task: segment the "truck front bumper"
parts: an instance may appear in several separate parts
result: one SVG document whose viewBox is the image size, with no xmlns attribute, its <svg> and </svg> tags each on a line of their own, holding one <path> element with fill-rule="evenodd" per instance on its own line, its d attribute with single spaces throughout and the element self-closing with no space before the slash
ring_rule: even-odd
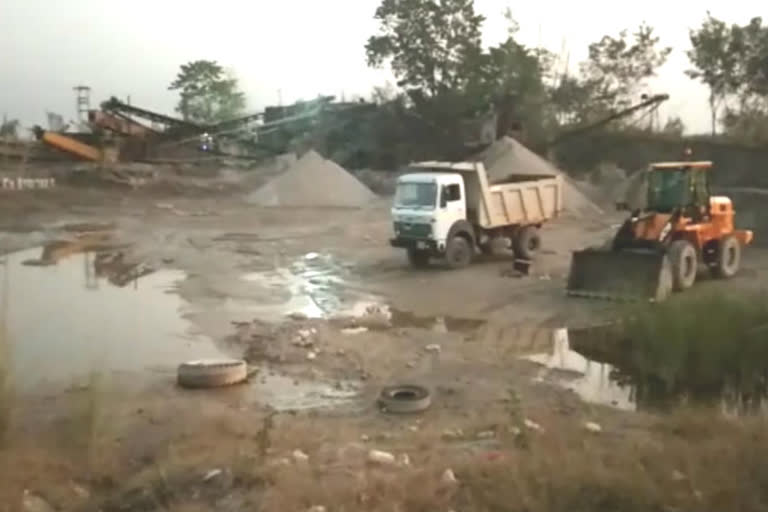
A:
<svg viewBox="0 0 768 512">
<path fill-rule="evenodd" d="M 428 251 L 433 254 L 439 254 L 444 250 L 444 246 L 441 248 L 437 241 L 433 240 L 416 239 L 396 237 L 389 240 L 391 247 L 408 249 L 423 250 Z"/>
</svg>

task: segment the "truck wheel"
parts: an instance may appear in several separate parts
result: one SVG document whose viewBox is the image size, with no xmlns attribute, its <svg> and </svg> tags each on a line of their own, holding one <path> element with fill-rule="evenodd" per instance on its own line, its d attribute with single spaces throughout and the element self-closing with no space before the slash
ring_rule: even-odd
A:
<svg viewBox="0 0 768 512">
<path fill-rule="evenodd" d="M 718 245 L 716 259 L 713 268 L 713 272 L 716 277 L 725 278 L 729 278 L 735 275 L 738 271 L 740 267 L 741 246 L 739 242 L 735 237 L 729 235 L 722 238 Z"/>
<path fill-rule="evenodd" d="M 470 264 L 472 259 L 472 248 L 467 239 L 462 236 L 454 236 L 448 241 L 445 254 L 446 261 L 450 267 L 455 269 L 464 267 Z"/>
<path fill-rule="evenodd" d="M 541 239 L 538 230 L 535 226 L 526 226 L 519 230 L 513 241 L 513 247 L 516 257 L 523 259 L 533 259 L 536 253 L 541 248 Z"/>
<path fill-rule="evenodd" d="M 424 250 L 414 249 L 408 249 L 407 254 L 409 263 L 416 268 L 423 268 L 428 266 L 430 257 L 429 252 Z"/>
<path fill-rule="evenodd" d="M 669 257 L 672 266 L 673 282 L 673 291 L 681 291 L 691 287 L 696 280 L 698 258 L 696 250 L 692 244 L 685 240 L 677 240 L 670 243 L 669 253 Z"/>
</svg>

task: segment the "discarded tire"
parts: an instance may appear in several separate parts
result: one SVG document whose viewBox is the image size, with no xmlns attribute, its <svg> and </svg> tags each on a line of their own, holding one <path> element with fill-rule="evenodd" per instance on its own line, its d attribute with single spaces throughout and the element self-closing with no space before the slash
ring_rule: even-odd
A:
<svg viewBox="0 0 768 512">
<path fill-rule="evenodd" d="M 383 388 L 379 398 L 379 404 L 385 412 L 398 414 L 407 413 L 414 413 L 423 411 L 430 407 L 431 403 L 431 395 L 428 389 L 421 386 L 411 385 L 397 385 Z"/>
<path fill-rule="evenodd" d="M 208 388 L 226 386 L 236 384 L 247 380 L 247 365 L 245 361 L 236 359 L 206 359 L 186 362 L 179 365 L 177 375 L 177 381 L 180 386 L 188 388 Z"/>
</svg>

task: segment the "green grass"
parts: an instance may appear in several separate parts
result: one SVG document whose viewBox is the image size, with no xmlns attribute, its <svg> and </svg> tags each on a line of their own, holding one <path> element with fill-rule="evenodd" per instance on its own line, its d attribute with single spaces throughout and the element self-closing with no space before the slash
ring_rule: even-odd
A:
<svg viewBox="0 0 768 512">
<path fill-rule="evenodd" d="M 617 378 L 630 380 L 636 385 L 638 402 L 647 402 L 656 405 L 676 405 L 683 397 L 699 403 L 718 404 L 723 397 L 730 397 L 731 404 L 746 409 L 756 408 L 768 392 L 768 297 L 762 294 L 743 296 L 731 296 L 719 294 L 681 298 L 661 304 L 632 307 L 623 312 L 618 327 L 604 335 L 613 340 L 592 340 L 592 344 L 600 347 L 601 357 L 619 368 Z"/>
</svg>

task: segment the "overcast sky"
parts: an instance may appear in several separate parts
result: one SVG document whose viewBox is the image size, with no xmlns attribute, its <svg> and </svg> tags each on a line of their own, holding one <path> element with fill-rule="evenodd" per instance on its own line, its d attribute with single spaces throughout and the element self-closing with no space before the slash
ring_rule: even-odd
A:
<svg viewBox="0 0 768 512">
<path fill-rule="evenodd" d="M 390 80 L 389 73 L 366 68 L 363 44 L 377 28 L 372 16 L 380 0 L 129 0 L 0 0 L 0 115 L 22 119 L 25 125 L 44 123 L 46 109 L 74 119 L 75 107 L 74 85 L 81 84 L 92 86 L 92 107 L 112 95 L 131 98 L 132 104 L 172 114 L 176 95 L 166 90 L 181 63 L 196 59 L 214 59 L 235 73 L 248 97 L 250 111 L 258 111 L 265 105 L 276 104 L 280 93 L 284 103 L 321 94 L 369 95 L 372 87 Z M 689 131 L 706 131 L 709 125 L 705 89 L 682 74 L 687 67 L 688 28 L 700 24 L 709 8 L 713 15 L 729 22 L 746 23 L 753 15 L 768 18 L 768 4 L 746 0 L 683 2 L 652 0 L 640 2 L 541 0 L 536 1 L 476 0 L 476 9 L 487 17 L 483 35 L 488 45 L 504 38 L 507 24 L 502 13 L 509 6 L 521 27 L 519 39 L 527 45 L 541 45 L 557 53 L 570 53 L 571 70 L 586 54 L 587 45 L 607 33 L 616 34 L 621 28 L 635 28 L 643 19 L 656 28 L 664 43 L 675 49 L 653 85 L 653 92 L 668 92 L 673 98 L 661 109 L 662 121 L 668 115 L 681 115 Z"/>
</svg>

